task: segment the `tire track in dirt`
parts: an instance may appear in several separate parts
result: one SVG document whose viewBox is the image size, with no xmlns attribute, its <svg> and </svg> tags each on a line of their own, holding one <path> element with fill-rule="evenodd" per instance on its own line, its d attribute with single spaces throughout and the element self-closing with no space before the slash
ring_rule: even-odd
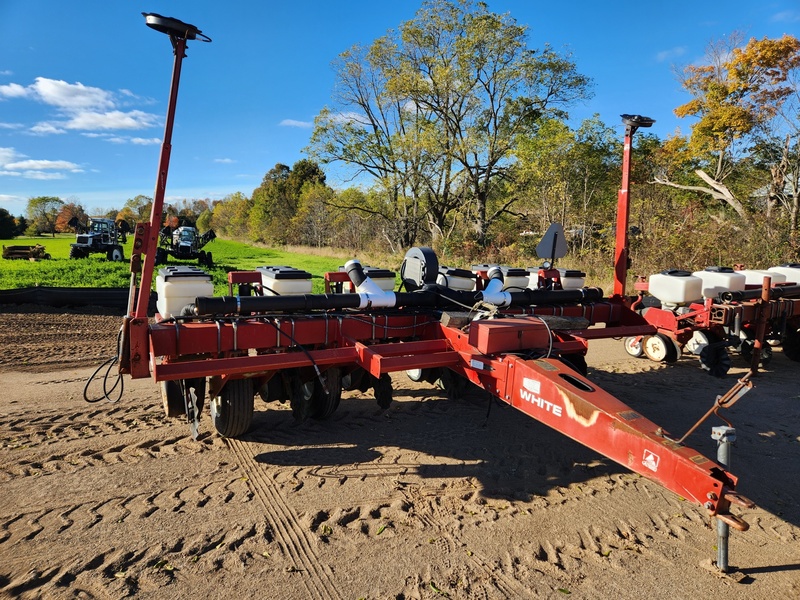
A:
<svg viewBox="0 0 800 600">
<path fill-rule="evenodd" d="M 252 499 L 253 493 L 242 475 L 233 478 L 213 480 L 202 484 L 107 498 L 44 508 L 36 508 L 9 515 L 0 515 L 0 545 L 8 543 L 10 546 L 33 539 L 44 532 L 62 533 L 71 529 L 88 530 L 105 521 L 120 523 L 148 518 L 159 512 L 174 513 L 185 510 L 213 509 L 234 501 L 247 502 Z"/>
<path fill-rule="evenodd" d="M 337 589 L 331 570 L 322 564 L 319 556 L 315 549 L 316 540 L 312 538 L 306 528 L 302 526 L 298 517 L 277 488 L 272 483 L 254 459 L 246 444 L 235 439 L 224 440 L 237 458 L 238 463 L 251 482 L 256 496 L 262 504 L 275 534 L 275 538 L 285 555 L 292 562 L 292 568 L 307 574 L 302 580 L 309 597 L 320 600 L 342 600 L 343 596 Z"/>
<path fill-rule="evenodd" d="M 227 505 L 236 507 L 253 499 L 253 493 L 245 477 L 238 474 L 195 485 L 181 486 L 166 490 L 152 491 L 30 510 L 12 515 L 0 516 L 0 555 L 7 558 L 0 563 L 0 597 L 25 598 L 69 597 L 74 598 L 113 598 L 142 595 L 171 583 L 177 571 L 203 573 L 241 567 L 241 563 L 269 555 L 264 551 L 273 536 L 265 523 L 219 528 L 202 514 L 215 513 Z M 119 544 L 132 544 L 134 548 L 121 549 L 110 547 L 87 558 L 78 547 L 76 552 L 70 543 L 70 539 L 86 539 L 86 532 L 102 526 L 126 530 L 153 527 L 148 521 L 159 522 L 169 515 L 182 515 L 185 520 L 211 523 L 211 528 L 189 527 L 194 535 L 177 535 L 171 542 L 147 543 L 143 539 L 120 536 Z M 51 558 L 29 562 L 24 559 L 32 544 L 45 545 L 53 547 Z"/>
<path fill-rule="evenodd" d="M 112 444 L 101 446 L 96 445 L 71 452 L 34 457 L 24 456 L 10 460 L 6 457 L 4 466 L 0 468 L 0 482 L 7 482 L 18 478 L 47 476 L 58 473 L 67 473 L 72 474 L 84 469 L 104 465 L 112 465 L 120 463 L 135 464 L 148 460 L 156 460 L 173 457 L 177 455 L 194 455 L 208 451 L 216 444 L 212 436 L 195 442 L 184 435 L 178 435 L 166 439 Z"/>
<path fill-rule="evenodd" d="M 512 576 L 475 550 L 464 550 L 464 545 L 453 531 L 453 522 L 451 510 L 442 507 L 448 503 L 440 491 L 432 491 L 430 496 L 417 486 L 401 486 L 401 493 L 407 502 L 414 507 L 414 516 L 421 521 L 424 527 L 438 535 L 433 541 L 442 556 L 445 578 L 471 582 L 468 592 L 468 598 L 477 600 L 492 597 L 494 591 L 498 591 L 508 598 L 539 598 L 541 590 L 533 590 L 521 584 Z M 455 553 L 460 548 L 468 558 L 468 563 L 475 572 L 466 577 L 459 577 L 447 572 L 452 570 L 452 562 L 449 557 Z"/>
<path fill-rule="evenodd" d="M 0 435 L 0 448 L 19 448 L 58 443 L 68 439 L 85 439 L 90 436 L 96 437 L 133 432 L 154 430 L 172 426 L 173 422 L 160 415 L 154 404 L 146 406 L 130 406 L 107 409 L 96 409 L 72 412 L 68 414 L 61 413 L 29 414 L 11 419 L 3 425 L 3 429 Z"/>
</svg>

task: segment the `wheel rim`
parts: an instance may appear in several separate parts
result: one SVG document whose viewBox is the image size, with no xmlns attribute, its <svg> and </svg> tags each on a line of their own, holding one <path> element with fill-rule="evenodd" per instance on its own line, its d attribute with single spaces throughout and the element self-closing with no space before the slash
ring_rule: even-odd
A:
<svg viewBox="0 0 800 600">
<path fill-rule="evenodd" d="M 677 361 L 681 354 L 679 346 L 670 338 L 663 334 L 657 334 L 652 336 L 647 336 L 643 341 L 644 352 L 648 358 L 656 362 L 662 362 L 671 363 Z"/>
<path fill-rule="evenodd" d="M 407 376 L 411 381 L 418 382 L 423 379 L 423 370 L 420 368 L 416 369 L 411 369 L 406 371 Z"/>
<path fill-rule="evenodd" d="M 624 340 L 624 348 L 628 354 L 634 357 L 639 357 L 643 355 L 642 339 L 635 337 L 629 337 Z"/>
<path fill-rule="evenodd" d="M 664 361 L 667 355 L 667 347 L 664 339 L 657 335 L 655 336 L 648 336 L 643 343 L 644 351 L 651 360 L 658 362 Z"/>
</svg>

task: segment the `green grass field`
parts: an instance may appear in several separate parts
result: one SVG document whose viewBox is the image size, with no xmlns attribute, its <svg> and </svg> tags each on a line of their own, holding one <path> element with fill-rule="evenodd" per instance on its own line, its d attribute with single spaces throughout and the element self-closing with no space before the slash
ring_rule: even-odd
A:
<svg viewBox="0 0 800 600">
<path fill-rule="evenodd" d="M 26 238 L 22 237 L 3 241 L 4 246 L 42 244 L 53 259 L 34 261 L 0 259 L 0 290 L 36 286 L 69 287 L 128 287 L 130 280 L 129 262 L 131 247 L 131 240 L 125 246 L 125 261 L 117 263 L 107 261 L 104 254 L 94 254 L 85 259 L 69 259 L 70 244 L 75 240 L 74 235 L 58 234 L 55 238 L 47 237 Z M 207 245 L 204 249 L 213 253 L 214 267 L 208 271 L 212 275 L 215 287 L 215 294 L 227 294 L 227 272 L 233 270 L 251 270 L 263 265 L 284 265 L 306 270 L 312 274 L 313 293 L 324 293 L 323 273 L 330 271 L 335 271 L 352 256 L 324 256 L 256 247 L 239 242 L 217 239 Z M 180 263 L 171 259 L 169 264 L 197 264 L 196 261 Z"/>
</svg>

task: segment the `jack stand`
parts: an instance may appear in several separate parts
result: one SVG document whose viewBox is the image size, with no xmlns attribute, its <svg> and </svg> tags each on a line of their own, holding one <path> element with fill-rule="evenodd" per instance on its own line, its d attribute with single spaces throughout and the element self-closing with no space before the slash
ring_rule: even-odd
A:
<svg viewBox="0 0 800 600">
<path fill-rule="evenodd" d="M 730 468 L 732 445 L 736 438 L 736 433 L 734 428 L 727 426 L 716 426 L 712 428 L 712 439 L 717 441 L 718 445 L 717 450 L 717 462 L 726 469 Z M 720 519 L 717 519 L 717 568 L 723 573 L 727 573 L 729 568 L 728 557 L 729 525 Z"/>
</svg>

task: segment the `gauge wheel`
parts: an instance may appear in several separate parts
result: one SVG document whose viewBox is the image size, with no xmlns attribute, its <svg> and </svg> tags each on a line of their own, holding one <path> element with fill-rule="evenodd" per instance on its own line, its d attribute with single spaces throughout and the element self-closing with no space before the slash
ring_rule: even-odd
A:
<svg viewBox="0 0 800 600">
<path fill-rule="evenodd" d="M 211 414 L 215 429 L 224 437 L 236 437 L 245 433 L 251 427 L 254 409 L 254 392 L 252 383 L 250 379 L 235 379 L 227 382 L 218 396 L 211 401 Z"/>
<path fill-rule="evenodd" d="M 657 335 L 647 336 L 642 340 L 642 344 L 645 355 L 651 360 L 658 362 L 663 362 L 670 363 L 675 362 L 678 358 L 678 351 L 672 340 L 668 337 L 662 334 L 655 334 Z"/>
<path fill-rule="evenodd" d="M 637 358 L 641 357 L 644 353 L 642 342 L 642 337 L 632 336 L 634 337 L 628 337 L 623 340 L 624 350 L 631 356 Z"/>
</svg>

